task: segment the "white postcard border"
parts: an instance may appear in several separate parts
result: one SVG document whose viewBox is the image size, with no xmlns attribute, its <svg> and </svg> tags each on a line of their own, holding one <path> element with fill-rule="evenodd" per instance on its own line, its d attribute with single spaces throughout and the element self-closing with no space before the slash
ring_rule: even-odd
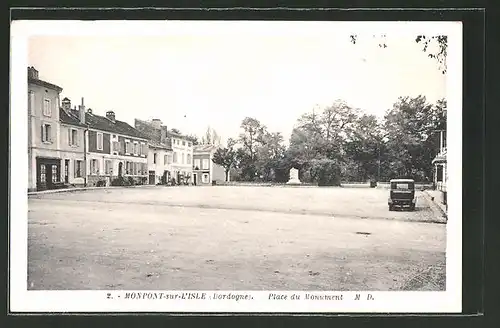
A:
<svg viewBox="0 0 500 328">
<path fill-rule="evenodd" d="M 462 193 L 462 23 L 455 22 L 264 22 L 150 21 L 101 21 L 93 22 L 71 21 L 16 21 L 11 24 L 11 82 L 10 163 L 11 181 L 10 249 L 10 312 L 226 312 L 334 313 L 339 312 L 352 313 L 356 312 L 385 313 L 452 313 L 461 312 L 462 282 Z M 365 292 L 243 291 L 199 291 L 197 296 L 201 298 L 203 292 L 207 298 L 216 294 L 247 294 L 252 300 L 235 300 L 157 299 L 158 295 L 141 294 L 144 298 L 126 299 L 127 291 L 27 291 L 27 211 L 27 123 L 25 107 L 27 102 L 27 87 L 26 74 L 28 37 L 36 35 L 119 35 L 128 36 L 203 33 L 207 35 L 216 35 L 222 33 L 246 33 L 258 35 L 267 34 L 306 35 L 320 28 L 323 32 L 340 28 L 347 29 L 349 34 L 382 33 L 389 31 L 393 34 L 441 34 L 448 35 L 447 86 L 448 116 L 448 159 L 449 181 L 448 186 L 449 220 L 447 224 L 446 292 L 387 292 L 369 291 Z M 305 294 L 326 295 L 343 295 L 341 300 L 305 300 Z M 269 294 L 287 295 L 287 300 L 269 300 Z M 151 291 L 151 293 L 182 294 L 182 291 Z M 300 300 L 291 300 L 293 294 L 302 295 Z M 149 293 L 145 291 L 128 291 L 138 293 Z M 361 299 L 356 300 L 357 293 Z"/>
</svg>

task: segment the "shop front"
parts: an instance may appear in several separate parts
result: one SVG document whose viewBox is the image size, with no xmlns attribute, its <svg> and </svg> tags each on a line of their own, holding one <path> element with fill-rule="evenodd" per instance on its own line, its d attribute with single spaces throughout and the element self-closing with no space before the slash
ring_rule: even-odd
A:
<svg viewBox="0 0 500 328">
<path fill-rule="evenodd" d="M 37 180 L 37 190 L 40 191 L 45 190 L 56 189 L 60 187 L 63 183 L 61 181 L 61 159 L 57 158 L 37 157 L 36 160 L 37 174 L 36 172 Z"/>
</svg>

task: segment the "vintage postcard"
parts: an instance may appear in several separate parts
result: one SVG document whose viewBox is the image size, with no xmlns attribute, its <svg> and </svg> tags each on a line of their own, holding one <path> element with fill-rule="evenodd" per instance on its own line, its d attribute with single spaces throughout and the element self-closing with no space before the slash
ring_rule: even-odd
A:
<svg viewBox="0 0 500 328">
<path fill-rule="evenodd" d="M 10 252 L 10 308 L 12 312 L 123 312 L 298 313 L 457 313 L 461 311 L 462 69 L 462 26 L 460 22 L 140 21 L 24 21 L 11 22 L 11 182 Z"/>
</svg>

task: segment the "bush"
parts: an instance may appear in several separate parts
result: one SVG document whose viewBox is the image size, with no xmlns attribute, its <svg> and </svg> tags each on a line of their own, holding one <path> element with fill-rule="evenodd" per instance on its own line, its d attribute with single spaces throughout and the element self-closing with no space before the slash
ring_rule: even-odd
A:
<svg viewBox="0 0 500 328">
<path fill-rule="evenodd" d="M 133 177 L 129 176 L 128 179 L 128 185 L 132 186 L 135 185 L 135 181 Z"/>
<path fill-rule="evenodd" d="M 104 180 L 99 180 L 96 182 L 96 186 L 99 187 L 105 187 L 106 185 L 106 181 Z"/>
<path fill-rule="evenodd" d="M 341 186 L 341 170 L 339 166 L 336 161 L 328 159 L 320 159 L 318 160 L 314 160 L 312 164 L 312 170 L 318 182 L 318 186 Z"/>
<path fill-rule="evenodd" d="M 128 186 L 130 185 L 130 181 L 131 177 L 128 178 L 130 179 L 126 179 L 122 176 L 119 176 L 111 181 L 111 186 Z"/>
</svg>

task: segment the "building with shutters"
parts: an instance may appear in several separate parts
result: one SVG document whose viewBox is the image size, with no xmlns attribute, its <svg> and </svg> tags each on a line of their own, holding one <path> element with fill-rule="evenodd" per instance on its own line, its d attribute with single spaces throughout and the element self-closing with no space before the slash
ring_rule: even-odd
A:
<svg viewBox="0 0 500 328">
<path fill-rule="evenodd" d="M 213 157 L 215 152 L 217 151 L 218 147 L 213 145 L 195 145 L 193 152 L 193 180 L 196 185 L 207 185 L 215 183 L 215 184 L 226 181 L 225 169 L 221 166 L 213 162 Z M 230 177 L 228 172 L 228 181 L 230 181 Z"/>
<path fill-rule="evenodd" d="M 73 121 L 78 120 L 79 124 L 85 127 L 83 147 L 85 177 L 87 186 L 110 185 L 113 180 L 119 177 L 130 178 L 136 183 L 144 184 L 147 179 L 147 166 L 148 138 L 127 123 L 116 119 L 114 111 L 107 111 L 105 116 L 98 115 L 91 109 L 86 109 L 83 97 L 81 105 L 72 108 L 70 99 L 64 98 L 62 104 L 62 109 Z"/>
<path fill-rule="evenodd" d="M 62 184 L 61 155 L 61 140 L 59 118 L 59 99 L 62 88 L 54 84 L 44 81 L 39 78 L 39 72 L 33 67 L 28 67 L 28 164 L 28 191 L 51 189 L 57 188 Z"/>
<path fill-rule="evenodd" d="M 149 180 L 150 184 L 173 182 L 174 179 L 176 183 L 193 183 L 192 176 L 193 143 L 189 138 L 175 131 L 170 130 L 158 119 L 154 119 L 150 121 L 144 121 L 139 119 L 135 119 L 135 128 L 148 137 L 150 147 L 148 155 L 148 160 Z"/>
</svg>

